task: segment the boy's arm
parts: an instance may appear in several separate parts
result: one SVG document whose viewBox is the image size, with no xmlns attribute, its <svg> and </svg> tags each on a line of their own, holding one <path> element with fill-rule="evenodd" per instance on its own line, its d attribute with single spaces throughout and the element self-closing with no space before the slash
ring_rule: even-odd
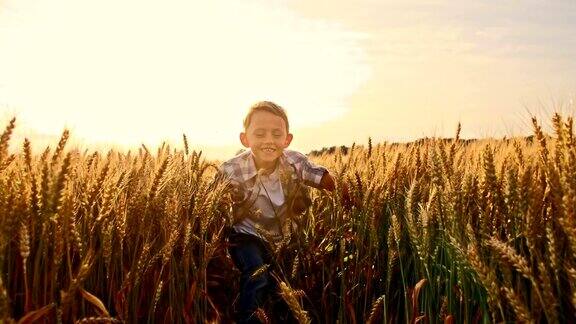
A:
<svg viewBox="0 0 576 324">
<path fill-rule="evenodd" d="M 299 175 L 306 185 L 319 189 L 324 189 L 329 191 L 333 191 L 336 187 L 334 179 L 327 169 L 323 166 L 317 165 L 310 161 L 307 156 L 298 152 L 292 151 L 293 157 L 298 161 L 296 164 L 296 168 L 299 174 Z"/>
<path fill-rule="evenodd" d="M 234 180 L 231 176 L 231 170 L 227 168 L 226 164 L 222 164 L 218 169 L 216 176 L 220 180 L 226 184 L 226 192 L 234 203 L 237 203 L 243 201 L 245 197 L 245 193 L 242 186 L 239 182 Z"/>
<path fill-rule="evenodd" d="M 229 219 L 230 223 L 227 225 L 232 225 L 237 223 L 244 219 L 247 215 L 246 213 L 245 204 L 247 197 L 247 193 L 244 184 L 234 179 L 232 170 L 230 165 L 224 164 L 220 166 L 217 176 L 225 184 L 226 188 L 224 194 L 225 199 L 220 201 L 227 201 L 231 209 L 225 214 L 229 215 Z"/>
</svg>

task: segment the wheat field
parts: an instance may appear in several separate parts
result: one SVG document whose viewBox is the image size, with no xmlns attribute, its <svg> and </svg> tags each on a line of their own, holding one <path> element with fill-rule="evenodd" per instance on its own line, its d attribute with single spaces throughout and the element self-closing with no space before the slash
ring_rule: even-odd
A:
<svg viewBox="0 0 576 324">
<path fill-rule="evenodd" d="M 279 294 L 294 319 L 302 323 L 449 323 L 526 322 L 551 323 L 576 321 L 576 144 L 572 119 L 555 114 L 551 121 L 555 132 L 545 135 L 537 119 L 533 119 L 533 137 L 468 141 L 459 138 L 460 126 L 452 139 L 427 139 L 407 144 L 369 143 L 312 157 L 314 161 L 329 168 L 338 182 L 335 193 L 312 190 L 312 205 L 306 213 L 293 220 L 301 225 L 272 248 L 277 262 L 260 271 L 270 271 L 278 282 Z M 218 162 L 204 159 L 201 152 L 189 152 L 185 135 L 182 147 L 163 146 L 153 153 L 144 146 L 130 152 L 84 152 L 65 146 L 70 134 L 65 130 L 55 148 L 48 147 L 36 154 L 31 151 L 31 142 L 11 143 L 10 139 L 17 122 L 13 119 L 5 128 L 0 140 L 0 320 L 5 323 L 228 323 L 233 318 L 239 274 L 226 252 L 225 230 L 232 220 L 226 184 L 215 176 Z M 277 323 L 276 313 L 266 306 L 256 313 L 263 322 Z M 347 184 L 349 195 L 342 195 L 343 184 Z"/>
</svg>

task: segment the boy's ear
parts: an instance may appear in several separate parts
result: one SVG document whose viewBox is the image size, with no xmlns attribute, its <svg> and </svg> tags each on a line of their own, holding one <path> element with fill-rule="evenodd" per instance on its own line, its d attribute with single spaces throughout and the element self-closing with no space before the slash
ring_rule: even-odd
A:
<svg viewBox="0 0 576 324">
<path fill-rule="evenodd" d="M 285 146 L 288 147 L 291 142 L 293 138 L 293 134 L 290 133 L 288 134 L 287 135 L 285 143 Z"/>
<path fill-rule="evenodd" d="M 243 146 L 247 148 L 249 147 L 249 144 L 246 134 L 247 133 L 241 132 L 239 136 L 241 142 Z"/>
</svg>

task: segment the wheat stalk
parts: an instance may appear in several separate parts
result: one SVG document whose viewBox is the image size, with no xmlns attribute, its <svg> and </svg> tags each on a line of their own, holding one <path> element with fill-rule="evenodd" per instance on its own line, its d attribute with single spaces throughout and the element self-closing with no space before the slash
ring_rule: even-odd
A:
<svg viewBox="0 0 576 324">
<path fill-rule="evenodd" d="M 535 323 L 531 316 L 529 311 L 525 304 L 521 299 L 515 292 L 515 291 L 507 287 L 503 287 L 502 290 L 504 294 L 508 300 L 514 311 L 516 315 L 518 320 L 525 323 Z"/>
<path fill-rule="evenodd" d="M 0 137 L 0 171 L 2 171 L 5 167 L 5 161 L 8 156 L 8 151 L 9 141 L 13 131 L 15 127 L 16 118 L 15 117 L 10 120 L 10 121 L 8 125 Z"/>
<path fill-rule="evenodd" d="M 290 308 L 292 312 L 298 321 L 302 324 L 306 324 L 311 323 L 311 321 L 306 311 L 303 310 L 297 298 L 292 289 L 284 281 L 279 282 L 280 294 L 286 302 Z"/>
<path fill-rule="evenodd" d="M 507 244 L 501 241 L 494 237 L 492 237 L 485 243 L 489 246 L 496 251 L 502 260 L 511 265 L 520 273 L 527 279 L 532 280 L 534 278 L 526 260 L 511 247 Z"/>
<path fill-rule="evenodd" d="M 370 313 L 368 319 L 366 322 L 368 324 L 378 323 L 377 322 L 380 317 L 383 310 L 384 305 L 386 297 L 386 295 L 381 295 L 383 296 L 378 297 L 372 304 Z"/>
</svg>

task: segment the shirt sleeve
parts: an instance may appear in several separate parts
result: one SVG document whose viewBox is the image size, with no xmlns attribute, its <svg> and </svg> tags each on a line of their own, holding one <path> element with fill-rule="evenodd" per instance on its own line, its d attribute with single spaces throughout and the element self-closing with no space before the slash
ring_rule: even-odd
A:
<svg viewBox="0 0 576 324">
<path fill-rule="evenodd" d="M 215 175 L 215 178 L 223 181 L 231 179 L 230 178 L 230 174 L 226 169 L 226 164 L 224 163 L 219 166 L 217 171 Z"/>
<path fill-rule="evenodd" d="M 296 164 L 297 169 L 300 174 L 301 178 L 306 185 L 318 188 L 321 182 L 322 176 L 328 171 L 325 167 L 317 165 L 311 162 L 308 157 L 302 154 L 298 154 L 298 161 Z"/>
<path fill-rule="evenodd" d="M 226 183 L 228 191 L 232 196 L 235 203 L 243 203 L 249 197 L 249 193 L 244 183 L 239 180 L 236 175 L 239 169 L 238 165 L 233 163 L 227 163 L 227 162 L 220 165 L 217 176 Z"/>
</svg>

